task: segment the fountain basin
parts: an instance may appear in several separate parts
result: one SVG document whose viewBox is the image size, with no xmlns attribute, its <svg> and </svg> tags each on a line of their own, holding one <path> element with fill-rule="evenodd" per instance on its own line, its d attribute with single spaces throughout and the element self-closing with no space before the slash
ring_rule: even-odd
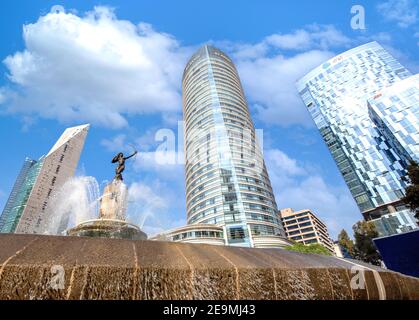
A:
<svg viewBox="0 0 419 320">
<path fill-rule="evenodd" d="M 96 219 L 92 220 L 86 221 L 71 229 L 67 231 L 67 235 L 71 236 L 88 237 L 110 238 L 115 239 L 142 240 L 146 240 L 147 236 L 139 227 L 135 225 L 122 220 L 114 219 Z"/>
<path fill-rule="evenodd" d="M 61 299 L 65 300 L 92 299 L 157 300 L 166 299 L 209 299 L 213 300 L 258 299 L 267 300 L 338 299 L 359 300 L 396 299 L 419 300 L 419 279 L 355 261 L 311 254 L 305 254 L 278 249 L 260 249 L 153 241 L 139 241 L 92 238 L 11 234 L 0 234 L 0 299 Z M 363 273 L 364 284 L 355 280 Z"/>
</svg>

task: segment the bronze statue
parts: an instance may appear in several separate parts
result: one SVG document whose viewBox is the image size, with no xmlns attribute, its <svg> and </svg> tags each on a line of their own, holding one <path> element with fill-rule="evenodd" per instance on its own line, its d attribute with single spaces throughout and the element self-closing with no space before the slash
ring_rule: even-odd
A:
<svg viewBox="0 0 419 320">
<path fill-rule="evenodd" d="M 127 157 L 124 157 L 124 154 L 121 152 L 119 153 L 113 158 L 112 163 L 114 163 L 118 162 L 118 165 L 115 170 L 116 176 L 115 174 L 114 180 L 118 180 L 122 181 L 123 180 L 122 173 L 125 169 L 125 160 L 126 160 L 136 155 L 138 153 L 135 149 L 135 152 L 131 155 Z"/>
</svg>

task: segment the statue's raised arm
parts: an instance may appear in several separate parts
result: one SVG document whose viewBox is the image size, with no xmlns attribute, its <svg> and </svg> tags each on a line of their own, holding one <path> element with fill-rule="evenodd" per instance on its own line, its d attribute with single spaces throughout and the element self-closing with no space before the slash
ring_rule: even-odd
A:
<svg viewBox="0 0 419 320">
<path fill-rule="evenodd" d="M 130 159 L 130 158 L 134 156 L 139 152 L 135 150 L 133 154 L 129 156 L 124 158 L 124 160 Z"/>
</svg>

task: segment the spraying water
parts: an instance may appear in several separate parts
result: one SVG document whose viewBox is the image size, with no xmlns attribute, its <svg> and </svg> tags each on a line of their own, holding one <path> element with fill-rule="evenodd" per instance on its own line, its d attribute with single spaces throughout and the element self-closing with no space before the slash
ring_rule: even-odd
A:
<svg viewBox="0 0 419 320">
<path fill-rule="evenodd" d="M 51 199 L 49 204 L 40 230 L 42 234 L 57 235 L 66 235 L 66 231 L 86 221 L 96 219 L 100 216 L 102 218 L 110 218 L 101 214 L 99 210 L 102 198 L 105 198 L 110 194 L 105 192 L 101 197 L 100 188 L 96 178 L 89 176 L 77 176 L 69 179 Z M 147 218 L 153 215 L 149 210 L 148 206 L 135 200 L 126 201 L 128 191 L 125 185 L 121 184 L 121 190 L 120 194 L 123 199 L 121 203 L 126 204 L 117 211 L 117 219 L 126 220 L 131 223 L 138 225 L 142 228 Z"/>
<path fill-rule="evenodd" d="M 94 177 L 84 176 L 79 177 L 74 177 L 68 180 L 55 195 L 51 200 L 47 210 L 45 213 L 45 218 L 41 232 L 45 234 L 60 235 L 64 235 L 66 230 L 75 226 L 84 221 L 97 218 L 99 210 L 100 196 L 99 186 L 97 181 Z"/>
</svg>

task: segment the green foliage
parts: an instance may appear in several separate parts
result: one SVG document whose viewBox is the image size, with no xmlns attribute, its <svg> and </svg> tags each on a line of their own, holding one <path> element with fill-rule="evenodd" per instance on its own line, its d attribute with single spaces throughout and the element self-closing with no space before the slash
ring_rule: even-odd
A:
<svg viewBox="0 0 419 320">
<path fill-rule="evenodd" d="M 354 243 L 350 238 L 347 232 L 344 229 L 339 233 L 338 238 L 338 242 L 340 246 L 342 246 L 343 249 L 347 251 L 347 252 L 352 258 L 354 255 Z"/>
<path fill-rule="evenodd" d="M 315 244 L 305 245 L 301 243 L 295 243 L 292 245 L 286 246 L 285 249 L 291 251 L 297 251 L 295 252 L 305 253 L 318 254 L 330 256 L 332 255 L 330 251 L 325 247 L 322 245 L 317 243 Z"/>
<path fill-rule="evenodd" d="M 355 242 L 354 251 L 354 258 L 359 260 L 376 265 L 380 265 L 381 259 L 381 255 L 377 250 L 373 242 L 374 238 L 378 237 L 378 232 L 377 232 L 373 223 L 366 221 L 360 221 L 353 227 L 354 233 Z"/>
<path fill-rule="evenodd" d="M 406 192 L 405 196 L 402 200 L 408 205 L 411 210 L 415 212 L 415 216 L 419 221 L 419 163 L 412 161 L 408 168 L 408 177 L 406 178 L 411 184 L 406 188 L 405 192 Z"/>
</svg>

